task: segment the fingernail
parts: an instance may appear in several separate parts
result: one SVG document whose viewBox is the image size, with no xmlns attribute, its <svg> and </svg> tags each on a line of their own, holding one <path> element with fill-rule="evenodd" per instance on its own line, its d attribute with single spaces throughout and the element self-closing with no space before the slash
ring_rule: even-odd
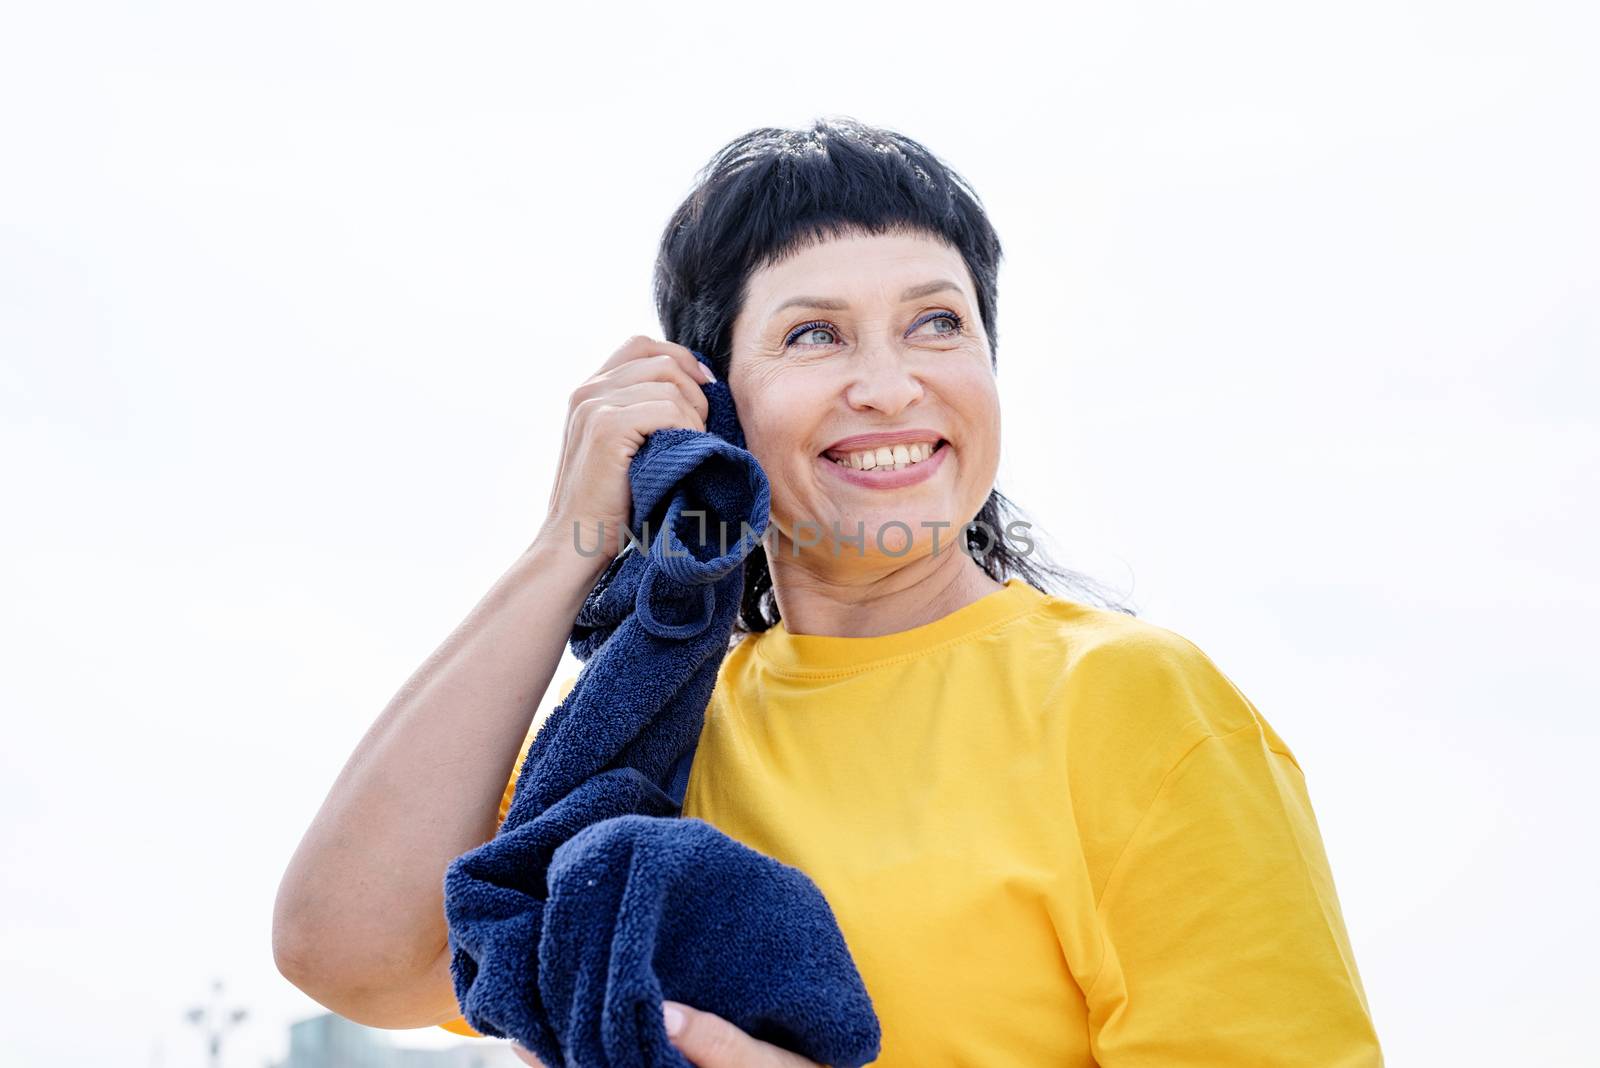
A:
<svg viewBox="0 0 1600 1068">
<path fill-rule="evenodd" d="M 716 382 L 717 379 L 714 373 L 708 365 L 701 363 L 699 365 L 703 377 L 708 384 Z"/>
<path fill-rule="evenodd" d="M 664 1026 L 669 1035 L 675 1036 L 681 1032 L 685 1018 L 683 1012 L 675 1006 L 668 1004 L 663 1004 L 663 1011 Z"/>
</svg>

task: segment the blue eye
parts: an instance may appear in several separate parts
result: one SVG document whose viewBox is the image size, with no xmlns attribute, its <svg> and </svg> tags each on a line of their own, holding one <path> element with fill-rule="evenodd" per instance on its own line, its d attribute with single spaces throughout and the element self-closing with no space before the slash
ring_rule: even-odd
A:
<svg viewBox="0 0 1600 1068">
<path fill-rule="evenodd" d="M 819 321 L 804 324 L 791 333 L 785 341 L 785 347 L 792 346 L 800 336 L 815 330 L 823 330 L 832 334 L 833 330 L 827 323 Z"/>
<path fill-rule="evenodd" d="M 952 336 L 961 332 L 965 322 L 959 314 L 952 312 L 939 312 L 924 320 L 919 326 L 930 322 L 942 320 L 950 322 L 953 326 L 949 330 L 940 332 L 935 336 Z"/>
<path fill-rule="evenodd" d="M 935 336 L 944 337 L 955 336 L 964 330 L 964 319 L 958 313 L 947 311 L 939 311 L 920 321 L 916 326 L 920 327 L 936 320 L 945 320 L 951 324 L 951 329 L 936 332 Z M 787 337 L 784 344 L 785 348 L 792 347 L 800 337 L 812 331 L 819 330 L 836 335 L 835 327 L 825 321 L 811 321 L 796 328 Z"/>
</svg>

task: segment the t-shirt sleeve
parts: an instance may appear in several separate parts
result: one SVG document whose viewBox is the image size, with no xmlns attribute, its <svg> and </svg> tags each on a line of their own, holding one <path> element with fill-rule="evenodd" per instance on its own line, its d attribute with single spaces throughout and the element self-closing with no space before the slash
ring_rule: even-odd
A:
<svg viewBox="0 0 1600 1068">
<path fill-rule="evenodd" d="M 537 715 L 524 739 L 498 807 L 497 827 L 504 822 L 515 795 L 516 785 L 529 750 L 538 732 L 547 720 L 556 705 L 566 698 L 576 681 L 577 675 L 568 677 L 560 686 L 557 701 Z M 459 1015 L 437 1026 L 450 1032 L 469 1037 L 485 1037 L 464 1020 L 464 1016 Z"/>
<path fill-rule="evenodd" d="M 1087 991 L 1093 1056 L 1106 1068 L 1205 1066 L 1209 1068 L 1369 1068 L 1383 1061 L 1302 772 L 1292 755 L 1273 746 L 1271 728 L 1255 720 L 1225 733 L 1203 735 L 1172 765 L 1109 875 L 1097 909 L 1105 948 L 1100 968 Z"/>
</svg>

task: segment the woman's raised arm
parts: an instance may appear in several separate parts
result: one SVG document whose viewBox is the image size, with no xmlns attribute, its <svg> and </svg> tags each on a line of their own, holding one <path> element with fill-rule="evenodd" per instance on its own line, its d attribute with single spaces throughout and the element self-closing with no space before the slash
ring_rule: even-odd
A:
<svg viewBox="0 0 1600 1068">
<path fill-rule="evenodd" d="M 583 599 L 616 551 L 631 502 L 627 476 L 629 462 L 650 432 L 670 425 L 703 430 L 707 406 L 694 356 L 680 346 L 636 336 L 571 394 L 559 472 L 542 530 L 447 639 L 411 676 L 360 740 L 298 846 L 280 883 L 273 916 L 273 955 L 283 975 L 325 1007 L 359 1023 L 386 1028 L 419 1027 L 446 1021 L 458 1013 L 448 971 L 442 878 L 450 861 L 493 837 L 505 784 L 553 675 Z M 606 531 L 606 552 L 595 552 L 597 528 Z"/>
<path fill-rule="evenodd" d="M 446 946 L 442 875 L 451 860 L 494 836 L 499 802 L 519 750 L 556 668 L 576 613 L 597 575 L 589 560 L 547 530 L 505 572 L 467 617 L 404 685 L 360 740 L 301 841 L 280 883 L 273 919 L 273 949 L 279 971 L 318 1002 L 352 1020 L 378 1027 L 421 1026 L 456 1015 L 456 1005 L 440 958 Z"/>
</svg>

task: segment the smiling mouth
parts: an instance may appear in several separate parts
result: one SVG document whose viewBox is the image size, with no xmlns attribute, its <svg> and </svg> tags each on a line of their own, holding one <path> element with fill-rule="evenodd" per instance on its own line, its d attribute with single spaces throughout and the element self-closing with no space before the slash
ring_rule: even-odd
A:
<svg viewBox="0 0 1600 1068">
<path fill-rule="evenodd" d="M 918 441 L 874 448 L 850 450 L 826 450 L 820 456 L 845 468 L 858 471 L 896 471 L 913 467 L 929 458 L 949 444 L 944 438 L 933 441 Z"/>
</svg>

